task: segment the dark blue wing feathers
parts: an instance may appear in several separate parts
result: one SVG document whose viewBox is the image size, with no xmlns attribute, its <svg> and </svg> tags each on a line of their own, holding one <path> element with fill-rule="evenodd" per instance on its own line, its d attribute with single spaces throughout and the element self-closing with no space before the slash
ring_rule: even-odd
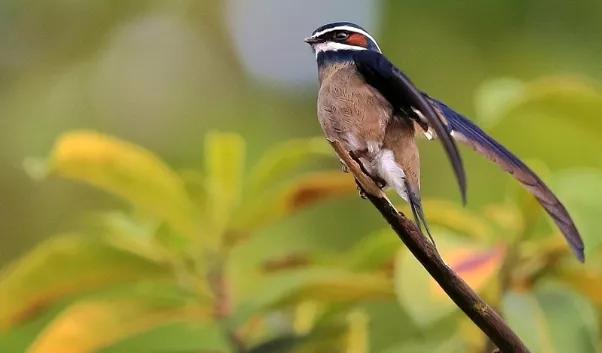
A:
<svg viewBox="0 0 602 353">
<path fill-rule="evenodd" d="M 584 244 L 574 223 L 567 210 L 549 188 L 535 173 L 511 152 L 487 134 L 468 119 L 453 110 L 443 103 L 424 95 L 436 110 L 445 118 L 454 138 L 468 145 L 481 154 L 501 167 L 522 183 L 525 188 L 534 195 L 539 202 L 556 223 L 579 260 L 584 262 Z"/>
<path fill-rule="evenodd" d="M 441 111 L 447 120 L 450 130 L 459 132 L 468 138 L 479 143 L 481 146 L 487 146 L 493 150 L 495 150 L 502 156 L 512 163 L 519 167 L 526 167 L 524 163 L 502 145 L 489 136 L 481 129 L 472 122 L 444 104 L 431 98 L 429 98 L 434 105 Z"/>
<path fill-rule="evenodd" d="M 457 147 L 444 123 L 428 101 L 412 82 L 385 57 L 380 52 L 367 51 L 357 51 L 352 54 L 356 66 L 368 84 L 376 89 L 388 100 L 397 111 L 412 112 L 415 108 L 424 116 L 428 123 L 438 135 L 451 163 L 461 191 L 462 200 L 466 202 L 466 179 L 462 161 Z"/>
<path fill-rule="evenodd" d="M 462 162 L 454 140 L 465 143 L 481 154 L 501 167 L 508 172 L 524 186 L 528 191 L 532 193 L 556 223 L 579 260 L 584 262 L 584 244 L 574 223 L 564 206 L 541 179 L 534 172 L 512 153 L 469 120 L 442 103 L 429 97 L 416 89 L 409 79 L 381 54 L 373 51 L 358 51 L 351 54 L 358 69 L 368 83 L 379 91 L 393 106 L 396 110 L 411 113 L 413 109 L 419 110 L 426 120 L 427 125 L 432 128 L 441 141 L 450 160 L 459 183 L 463 198 L 465 199 L 466 182 Z M 411 200 L 412 210 L 418 224 L 426 225 L 420 203 L 419 195 L 415 195 L 415 199 Z"/>
</svg>

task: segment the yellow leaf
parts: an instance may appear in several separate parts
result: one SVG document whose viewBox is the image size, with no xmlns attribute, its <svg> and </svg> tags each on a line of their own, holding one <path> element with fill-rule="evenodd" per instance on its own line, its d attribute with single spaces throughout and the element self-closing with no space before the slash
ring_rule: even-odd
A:
<svg viewBox="0 0 602 353">
<path fill-rule="evenodd" d="M 365 300 L 388 299 L 394 297 L 392 282 L 386 276 L 378 274 L 347 274 L 343 273 L 337 278 L 328 279 L 307 284 L 300 288 L 296 293 L 286 300 L 292 300 L 309 299 L 328 302 L 341 303 L 353 303 Z"/>
<path fill-rule="evenodd" d="M 244 171 L 245 147 L 245 143 L 240 135 L 228 133 L 220 133 L 215 132 L 208 134 L 205 140 L 205 167 L 207 191 L 209 195 L 208 202 L 210 209 L 208 210 L 211 214 L 212 232 L 214 237 L 213 241 L 218 241 L 218 238 L 225 229 L 235 209 L 240 201 L 242 182 Z"/>
<path fill-rule="evenodd" d="M 483 288 L 487 281 L 494 277 L 502 266 L 505 253 L 505 249 L 499 245 L 498 247 L 487 249 L 482 249 L 471 247 L 458 247 L 441 251 L 442 256 L 450 267 L 472 288 L 478 291 Z M 432 290 L 442 296 L 447 296 L 434 280 L 432 282 Z"/>
<path fill-rule="evenodd" d="M 319 202 L 339 197 L 350 195 L 357 193 L 357 189 L 352 177 L 341 172 L 318 172 L 303 176 L 292 182 L 288 185 L 255 200 L 248 206 L 242 208 L 240 217 L 241 221 L 237 225 L 240 229 L 251 230 L 264 226 L 288 215 L 292 213 Z"/>
<path fill-rule="evenodd" d="M 138 146 L 107 136 L 92 132 L 80 131 L 63 135 L 56 144 L 51 158 L 49 167 L 52 174 L 84 182 L 114 194 L 122 198 L 161 220 L 168 222 L 173 228 L 190 236 L 195 236 L 198 232 L 193 205 L 184 188 L 183 183 L 179 176 L 175 173 L 157 157 L 148 151 Z"/>
<path fill-rule="evenodd" d="M 406 249 L 391 228 L 387 228 L 370 234 L 362 238 L 350 249 L 342 254 L 344 264 L 350 268 L 361 271 L 389 269 L 398 251 Z"/>
<path fill-rule="evenodd" d="M 580 265 L 563 269 L 560 275 L 560 279 L 573 287 L 586 297 L 599 308 L 602 308 L 602 268 L 598 260 L 598 264 L 594 263 L 589 266 Z M 592 263 L 592 260 L 587 261 Z"/>
<path fill-rule="evenodd" d="M 166 268 L 137 256 L 116 250 L 98 241 L 77 237 L 61 237 L 46 241 L 3 271 L 0 276 L 0 328 L 10 327 L 37 314 L 47 306 L 67 296 L 88 291 L 112 284 L 121 283 L 138 279 L 164 276 L 167 272 Z"/>
<path fill-rule="evenodd" d="M 493 232 L 490 226 L 483 217 L 470 211 L 465 208 L 461 207 L 458 203 L 441 200 L 428 199 L 423 202 L 423 208 L 426 212 L 428 221 L 432 224 L 437 224 L 446 228 L 460 235 L 466 235 L 476 239 L 489 239 L 493 236 Z"/>
<path fill-rule="evenodd" d="M 395 269 L 395 278 L 396 292 L 398 299 L 404 308 L 416 323 L 422 326 L 427 326 L 458 310 L 454 303 L 447 296 L 435 281 L 412 255 L 400 252 L 397 259 Z M 438 241 L 437 246 L 442 257 L 456 273 L 466 281 L 476 291 L 483 289 L 486 284 L 495 277 L 503 262 L 505 252 L 503 248 L 488 249 L 475 246 L 450 234 L 445 234 L 441 228 L 434 228 L 434 236 Z"/>
<path fill-rule="evenodd" d="M 293 328 L 294 332 L 298 335 L 305 335 L 309 334 L 314 327 L 317 319 L 318 319 L 320 314 L 324 311 L 324 305 L 315 301 L 303 301 L 296 306 L 294 315 Z"/>
<path fill-rule="evenodd" d="M 122 300 L 108 300 L 88 301 L 74 304 L 57 317 L 36 339 L 26 353 L 92 353 L 133 335 L 170 322 L 180 321 L 190 319 L 192 313 L 184 308 L 164 307 L 160 305 L 148 303 L 143 300 L 120 299 Z"/>
<path fill-rule="evenodd" d="M 349 327 L 347 338 L 347 345 L 345 353 L 365 353 L 369 352 L 369 317 L 364 311 L 356 310 L 348 314 L 347 319 Z"/>
<path fill-rule="evenodd" d="M 383 274 L 355 273 L 333 268 L 312 267 L 285 271 L 283 273 L 267 274 L 259 277 L 247 288 L 242 293 L 241 297 L 237 298 L 240 302 L 237 306 L 247 308 L 249 312 L 243 314 L 245 315 L 264 311 L 267 309 L 293 305 L 305 302 L 351 304 L 369 300 L 390 299 L 394 297 L 393 286 L 390 278 Z M 265 291 L 265 287 L 271 290 Z"/>
<path fill-rule="evenodd" d="M 250 188 L 255 193 L 259 193 L 269 188 L 278 182 L 281 177 L 294 170 L 309 161 L 313 160 L 317 157 L 333 157 L 333 151 L 323 137 L 316 137 L 314 138 L 292 140 L 279 144 L 268 150 L 256 164 L 250 174 Z"/>
<path fill-rule="evenodd" d="M 283 203 L 285 213 L 290 213 L 294 211 L 311 205 L 317 202 L 330 198 L 348 195 L 353 192 L 357 192 L 357 188 L 351 177 L 339 172 L 324 172 L 309 175 L 304 178 L 299 179 L 297 183 L 291 188 L 286 193 Z"/>
</svg>

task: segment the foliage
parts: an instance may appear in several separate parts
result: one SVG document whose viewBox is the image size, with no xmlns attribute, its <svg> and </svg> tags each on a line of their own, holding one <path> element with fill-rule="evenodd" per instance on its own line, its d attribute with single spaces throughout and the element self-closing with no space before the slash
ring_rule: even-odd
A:
<svg viewBox="0 0 602 353">
<path fill-rule="evenodd" d="M 146 149 L 115 138 L 88 131 L 74 131 L 60 137 L 47 161 L 29 160 L 25 166 L 36 177 L 60 177 L 86 183 L 120 198 L 127 207 L 98 214 L 82 230 L 48 239 L 0 273 L 0 351 L 13 353 L 224 352 L 483 352 L 487 341 L 464 317 L 385 226 L 344 250 L 322 247 L 319 241 L 301 245 L 275 230 L 304 209 L 324 201 L 357 194 L 352 178 L 338 171 L 318 168 L 310 162 L 332 154 L 321 138 L 293 140 L 274 146 L 248 167 L 245 139 L 236 134 L 212 132 L 205 137 L 203 168 L 176 171 Z M 427 199 L 423 204 L 444 259 L 502 313 L 534 352 L 596 352 L 600 342 L 599 315 L 602 305 L 601 244 L 596 235 L 602 203 L 594 190 L 602 190 L 602 172 L 599 160 L 588 169 L 571 169 L 552 174 L 538 164 L 533 165 L 549 179 L 574 216 L 587 242 L 587 264 L 579 265 L 535 202 L 517 187 L 511 199 L 472 211 L 449 201 Z M 498 107 L 485 119 L 499 130 L 521 118 L 553 119 L 582 106 L 584 100 L 597 107 L 602 106 L 602 95 L 591 87 L 567 85 L 565 80 L 524 84 L 505 80 L 488 83 L 479 94 L 479 105 Z M 599 130 L 589 130 L 594 148 L 601 138 Z M 326 209 L 314 223 L 330 217 Z M 560 119 L 558 127 L 574 123 Z M 558 109 L 546 110 L 551 100 Z M 546 151 L 543 160 L 556 151 Z M 584 186 L 575 192 L 574 183 Z"/>
</svg>

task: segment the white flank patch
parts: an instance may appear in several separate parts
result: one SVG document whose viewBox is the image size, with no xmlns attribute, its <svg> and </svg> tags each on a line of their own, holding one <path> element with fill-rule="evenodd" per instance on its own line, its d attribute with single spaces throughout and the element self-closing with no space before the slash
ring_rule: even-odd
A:
<svg viewBox="0 0 602 353">
<path fill-rule="evenodd" d="M 324 34 L 327 33 L 334 31 L 347 31 L 361 34 L 365 36 L 371 40 L 376 46 L 379 52 L 381 52 L 380 48 L 376 40 L 368 33 L 367 32 L 355 27 L 345 25 L 343 26 L 339 26 L 323 30 L 312 35 L 312 38 L 316 38 L 319 37 Z"/>
<path fill-rule="evenodd" d="M 317 57 L 319 53 L 326 52 L 344 50 L 353 50 L 358 51 L 363 50 L 367 50 L 366 48 L 358 46 L 354 46 L 335 42 L 326 42 L 322 43 L 319 43 L 314 45 L 314 49 Z"/>
<path fill-rule="evenodd" d="M 366 144 L 367 149 L 370 154 L 374 154 L 378 152 L 381 148 L 381 146 L 382 144 L 376 141 L 367 141 Z"/>
<path fill-rule="evenodd" d="M 405 184 L 405 173 L 395 160 L 394 153 L 390 150 L 383 149 L 378 156 L 377 169 L 378 167 L 378 174 L 382 179 L 386 181 L 387 185 L 393 188 L 398 194 L 402 198 L 406 201 L 408 201 L 408 196 Z"/>
</svg>

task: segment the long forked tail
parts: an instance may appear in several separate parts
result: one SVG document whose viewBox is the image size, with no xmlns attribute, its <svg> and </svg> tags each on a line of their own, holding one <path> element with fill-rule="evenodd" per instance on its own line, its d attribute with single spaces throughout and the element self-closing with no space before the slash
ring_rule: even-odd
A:
<svg viewBox="0 0 602 353">
<path fill-rule="evenodd" d="M 572 219 L 564 206 L 542 180 L 527 166 L 512 153 L 469 120 L 442 103 L 427 96 L 433 106 L 447 121 L 453 137 L 457 140 L 468 145 L 477 152 L 498 165 L 513 176 L 517 180 L 535 197 L 558 226 L 578 259 L 583 262 L 585 258 L 584 253 L 584 243 Z"/>
</svg>

